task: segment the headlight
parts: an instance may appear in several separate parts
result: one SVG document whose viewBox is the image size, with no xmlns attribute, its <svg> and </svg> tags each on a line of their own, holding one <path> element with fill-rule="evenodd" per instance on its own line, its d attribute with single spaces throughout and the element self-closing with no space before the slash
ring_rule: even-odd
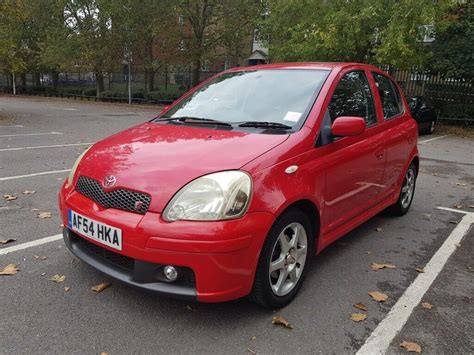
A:
<svg viewBox="0 0 474 355">
<path fill-rule="evenodd" d="M 74 176 L 78 166 L 81 160 L 90 148 L 89 146 L 88 148 L 83 151 L 79 156 L 75 162 L 69 174 L 67 182 L 67 186 L 71 186 L 73 182 Z"/>
<path fill-rule="evenodd" d="M 240 218 L 245 212 L 249 202 L 252 186 L 251 179 L 248 174 L 240 171 L 225 171 L 207 175 L 199 178 L 189 183 L 178 192 L 168 204 L 163 213 L 163 218 L 168 221 L 186 220 L 203 221 L 210 221 Z"/>
</svg>

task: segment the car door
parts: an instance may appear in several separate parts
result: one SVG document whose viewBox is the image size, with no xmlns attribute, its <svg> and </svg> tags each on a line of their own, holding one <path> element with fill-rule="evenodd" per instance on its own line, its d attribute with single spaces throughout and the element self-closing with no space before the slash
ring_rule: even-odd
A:
<svg viewBox="0 0 474 355">
<path fill-rule="evenodd" d="M 385 198 L 389 196 L 399 189 L 398 182 L 407 162 L 407 158 L 410 154 L 416 144 L 417 132 L 412 127 L 410 113 L 405 111 L 400 92 L 395 83 L 388 77 L 381 73 L 372 72 L 375 81 L 379 97 L 383 111 L 383 121 L 382 125 L 385 131 L 386 143 L 386 166 L 382 185 L 381 198 Z"/>
<path fill-rule="evenodd" d="M 325 150 L 325 170 L 326 180 L 324 192 L 323 231 L 325 235 L 349 221 L 376 204 L 381 182 L 383 177 L 385 161 L 385 152 L 384 135 L 378 124 L 373 95 L 365 70 L 352 70 L 342 76 L 332 95 L 321 130 L 322 133 L 326 132 L 326 138 L 322 137 Z M 363 117 L 366 122 L 366 130 L 361 136 L 335 138 L 330 136 L 330 126 L 337 118 L 344 116 L 352 116 Z"/>
</svg>

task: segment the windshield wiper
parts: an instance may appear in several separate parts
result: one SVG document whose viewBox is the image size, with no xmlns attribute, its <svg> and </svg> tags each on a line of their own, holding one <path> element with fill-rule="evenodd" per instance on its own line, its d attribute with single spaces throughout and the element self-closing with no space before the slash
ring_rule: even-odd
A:
<svg viewBox="0 0 474 355">
<path fill-rule="evenodd" d="M 246 127 L 267 128 L 282 129 L 287 130 L 292 129 L 292 127 L 291 126 L 276 122 L 263 121 L 248 121 L 246 122 L 241 123 L 237 126 L 242 127 Z"/>
<path fill-rule="evenodd" d="M 183 116 L 179 117 L 167 117 L 154 120 L 157 122 L 169 121 L 173 121 L 195 123 L 203 124 L 216 125 L 232 127 L 232 124 L 225 122 L 212 119 L 198 117 L 188 116 Z"/>
</svg>

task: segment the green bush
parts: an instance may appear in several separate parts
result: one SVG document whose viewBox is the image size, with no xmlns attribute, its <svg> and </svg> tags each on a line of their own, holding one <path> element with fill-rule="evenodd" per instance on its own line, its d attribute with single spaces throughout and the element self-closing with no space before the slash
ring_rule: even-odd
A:
<svg viewBox="0 0 474 355">
<path fill-rule="evenodd" d="M 146 92 L 144 95 L 144 99 L 150 100 L 151 101 L 157 101 L 161 100 L 161 98 L 163 94 L 159 91 L 149 91 L 151 92 Z"/>
<path fill-rule="evenodd" d="M 83 96 L 96 96 L 97 94 L 97 92 L 95 88 L 90 88 L 83 90 L 82 93 Z"/>
</svg>

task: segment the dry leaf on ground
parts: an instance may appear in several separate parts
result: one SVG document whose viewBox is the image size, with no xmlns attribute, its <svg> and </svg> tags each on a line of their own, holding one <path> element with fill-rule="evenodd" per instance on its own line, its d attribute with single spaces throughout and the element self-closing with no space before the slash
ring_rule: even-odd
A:
<svg viewBox="0 0 474 355">
<path fill-rule="evenodd" d="M 5 199 L 8 201 L 16 200 L 17 198 L 17 196 L 9 194 L 4 194 L 3 197 Z"/>
<path fill-rule="evenodd" d="M 474 209 L 474 205 L 469 205 L 468 208 L 473 209 Z"/>
<path fill-rule="evenodd" d="M 360 302 L 353 305 L 353 306 L 358 309 L 365 311 L 369 311 L 368 310 L 367 306 Z"/>
<path fill-rule="evenodd" d="M 252 354 L 256 354 L 257 353 L 253 350 L 249 348 L 247 348 L 247 351 Z"/>
<path fill-rule="evenodd" d="M 363 321 L 367 319 L 367 314 L 361 313 L 352 313 L 350 317 L 351 320 L 355 322 L 359 322 Z"/>
<path fill-rule="evenodd" d="M 61 283 L 65 281 L 66 277 L 65 275 L 55 274 L 57 275 L 52 276 L 49 280 L 57 283 Z"/>
<path fill-rule="evenodd" d="M 0 244 L 7 244 L 15 241 L 18 239 L 11 238 L 7 238 L 9 239 L 0 239 Z"/>
<path fill-rule="evenodd" d="M 272 324 L 278 325 L 282 325 L 287 328 L 292 329 L 293 329 L 293 325 L 290 324 L 284 317 L 280 316 L 274 316 L 272 319 Z"/>
<path fill-rule="evenodd" d="M 433 307 L 433 305 L 427 302 L 422 302 L 421 304 L 422 308 L 427 309 L 432 309 Z"/>
<path fill-rule="evenodd" d="M 458 221 L 452 220 L 450 221 L 449 222 L 449 223 L 454 224 L 458 224 Z"/>
<path fill-rule="evenodd" d="M 47 257 L 46 256 L 42 256 L 34 255 L 34 258 L 37 260 L 47 260 Z"/>
<path fill-rule="evenodd" d="M 387 263 L 380 263 L 372 262 L 370 266 L 374 271 L 375 271 L 386 268 L 389 269 L 394 269 L 397 267 L 393 264 Z"/>
<path fill-rule="evenodd" d="M 40 212 L 37 214 L 37 218 L 45 219 L 47 218 L 51 218 L 51 212 Z"/>
<path fill-rule="evenodd" d="M 64 291 L 67 292 L 71 289 L 69 288 L 71 287 L 67 286 L 65 288 L 64 286 Z"/>
<path fill-rule="evenodd" d="M 378 233 L 379 232 L 383 231 L 383 229 L 379 227 L 375 229 Z"/>
<path fill-rule="evenodd" d="M 30 195 L 36 193 L 36 191 L 32 190 L 33 191 L 26 190 L 21 193 L 25 195 Z"/>
<path fill-rule="evenodd" d="M 417 267 L 415 270 L 419 273 L 424 273 L 424 268 L 420 267 Z"/>
<path fill-rule="evenodd" d="M 96 292 L 100 293 L 101 292 L 107 288 L 111 286 L 111 283 L 105 282 L 102 283 L 92 287 L 91 289 Z"/>
<path fill-rule="evenodd" d="M 101 352 L 100 355 L 109 355 L 109 353 L 105 352 Z"/>
<path fill-rule="evenodd" d="M 378 291 L 373 291 L 368 293 L 375 301 L 380 302 L 384 302 L 388 299 L 388 295 L 385 294 Z"/>
<path fill-rule="evenodd" d="M 453 205 L 454 208 L 458 209 L 462 209 L 462 205 Z"/>
<path fill-rule="evenodd" d="M 467 186 L 467 184 L 458 182 L 455 184 L 458 186 Z"/>
<path fill-rule="evenodd" d="M 0 271 L 0 275 L 1 275 L 7 276 L 14 275 L 19 271 L 18 266 L 12 263 L 8 265 L 1 270 Z"/>
<path fill-rule="evenodd" d="M 420 353 L 422 352 L 422 347 L 418 344 L 413 342 L 403 341 L 399 346 L 405 349 L 409 352 L 413 352 Z"/>
</svg>

